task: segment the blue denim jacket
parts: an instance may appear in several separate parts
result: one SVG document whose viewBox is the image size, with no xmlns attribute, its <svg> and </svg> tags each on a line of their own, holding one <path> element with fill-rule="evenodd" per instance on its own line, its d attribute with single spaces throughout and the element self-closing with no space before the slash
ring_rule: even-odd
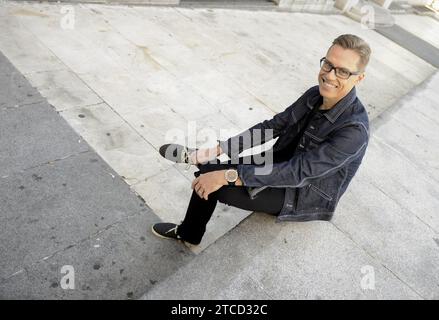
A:
<svg viewBox="0 0 439 320">
<path fill-rule="evenodd" d="M 258 192 L 268 187 L 286 188 L 285 199 L 282 210 L 278 216 L 278 221 L 288 220 L 293 221 L 330 220 L 340 199 L 357 170 L 365 153 L 369 139 L 369 122 L 366 110 L 356 95 L 355 87 L 331 109 L 323 114 L 318 113 L 313 117 L 301 138 L 300 143 L 291 159 L 285 162 L 274 163 L 270 166 L 258 165 L 242 164 L 237 166 L 239 176 L 252 198 L 257 197 Z M 314 105 L 323 101 L 317 85 L 308 90 L 295 102 L 290 106 L 270 119 L 257 124 L 249 129 L 225 141 L 220 141 L 221 149 L 232 159 L 236 159 L 242 151 L 257 145 L 278 137 L 270 153 L 288 146 L 296 133 L 300 132 L 300 120 L 312 110 Z M 254 137 L 256 133 L 257 139 L 246 139 L 242 137 Z"/>
</svg>

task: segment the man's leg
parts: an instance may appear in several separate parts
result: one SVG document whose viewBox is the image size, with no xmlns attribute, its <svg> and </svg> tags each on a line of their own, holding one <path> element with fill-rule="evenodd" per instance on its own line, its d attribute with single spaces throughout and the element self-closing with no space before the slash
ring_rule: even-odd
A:
<svg viewBox="0 0 439 320">
<path fill-rule="evenodd" d="M 248 194 L 246 189 L 242 187 L 228 186 L 224 186 L 217 191 L 210 194 L 207 201 L 201 198 L 193 191 L 186 215 L 183 221 L 176 231 L 181 238 L 193 244 L 199 244 L 206 230 L 206 226 L 212 215 L 216 207 L 217 201 L 239 208 L 250 211 L 259 211 L 275 215 L 279 214 L 284 202 L 285 192 L 285 188 L 267 188 L 260 192 L 255 199 L 251 199 Z"/>
</svg>

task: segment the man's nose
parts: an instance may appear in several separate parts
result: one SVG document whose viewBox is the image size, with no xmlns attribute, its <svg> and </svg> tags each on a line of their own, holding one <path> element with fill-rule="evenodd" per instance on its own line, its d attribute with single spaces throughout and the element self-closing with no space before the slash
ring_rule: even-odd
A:
<svg viewBox="0 0 439 320">
<path fill-rule="evenodd" d="M 329 72 L 327 72 L 327 77 L 328 79 L 332 79 L 335 80 L 337 78 L 335 74 L 335 69 L 333 69 Z"/>
</svg>

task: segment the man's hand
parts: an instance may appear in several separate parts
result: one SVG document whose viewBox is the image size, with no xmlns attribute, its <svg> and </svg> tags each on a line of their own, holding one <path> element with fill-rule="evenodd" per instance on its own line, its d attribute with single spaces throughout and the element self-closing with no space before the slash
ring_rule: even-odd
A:
<svg viewBox="0 0 439 320">
<path fill-rule="evenodd" d="M 219 170 L 217 171 L 213 171 L 202 174 L 195 179 L 192 183 L 192 187 L 199 196 L 204 199 L 208 201 L 208 195 L 213 192 L 217 191 L 219 189 L 224 185 L 228 185 L 224 175 L 225 170 Z"/>
<path fill-rule="evenodd" d="M 201 164 L 206 163 L 214 159 L 218 156 L 222 154 L 222 150 L 218 144 L 217 146 L 212 148 L 200 149 L 191 153 L 189 156 L 190 160 L 192 164 Z"/>
<path fill-rule="evenodd" d="M 219 189 L 223 186 L 229 184 L 225 178 L 225 170 L 216 170 L 218 171 L 213 171 L 202 174 L 198 177 L 192 182 L 192 187 L 201 198 L 208 200 L 208 195 L 213 192 L 217 191 Z M 240 178 L 235 182 L 235 186 L 243 186 L 242 182 Z"/>
</svg>

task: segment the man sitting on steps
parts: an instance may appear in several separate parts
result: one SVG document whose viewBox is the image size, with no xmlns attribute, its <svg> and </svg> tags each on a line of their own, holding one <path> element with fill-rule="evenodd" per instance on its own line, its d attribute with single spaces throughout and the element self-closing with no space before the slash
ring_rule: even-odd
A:
<svg viewBox="0 0 439 320">
<path fill-rule="evenodd" d="M 206 230 L 206 226 L 216 207 L 217 201 L 246 210 L 264 212 L 275 215 L 279 221 L 295 221 L 330 220 L 340 199 L 360 165 L 369 141 L 369 122 L 366 110 L 356 95 L 355 86 L 363 80 L 371 52 L 369 45 L 362 39 L 354 35 L 346 34 L 336 38 L 324 57 L 320 61 L 320 71 L 318 75 L 318 85 L 310 88 L 296 101 L 282 112 L 225 141 L 219 141 L 218 145 L 211 149 L 189 150 L 185 147 L 174 144 L 167 144 L 160 148 L 161 155 L 170 160 L 197 165 L 199 169 L 196 173 L 192 185 L 193 192 L 184 219 L 180 225 L 172 223 L 158 223 L 152 226 L 153 233 L 160 237 L 180 240 L 193 245 L 199 244 Z M 263 159 L 269 159 L 262 165 L 252 156 L 239 159 L 239 154 L 244 150 L 279 137 L 271 149 L 261 154 Z M 225 152 L 232 160 L 225 162 L 220 162 L 215 158 Z"/>
</svg>

